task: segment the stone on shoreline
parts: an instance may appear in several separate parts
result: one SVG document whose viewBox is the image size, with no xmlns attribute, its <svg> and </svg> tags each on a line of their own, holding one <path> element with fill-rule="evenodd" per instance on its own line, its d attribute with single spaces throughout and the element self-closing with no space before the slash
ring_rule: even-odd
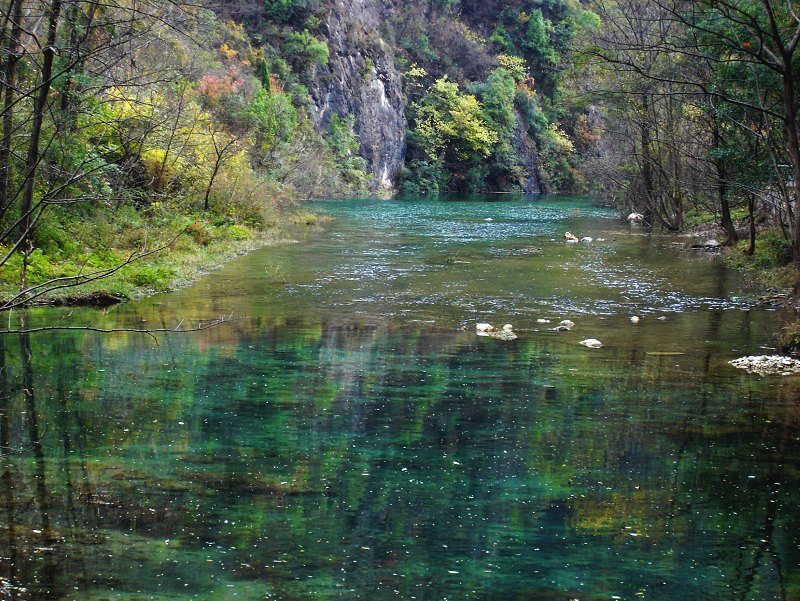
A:
<svg viewBox="0 0 800 601">
<path fill-rule="evenodd" d="M 774 355 L 770 356 L 764 355 L 758 356 L 748 356 L 733 360 L 728 363 L 739 369 L 744 369 L 750 373 L 756 373 L 762 375 L 789 375 L 800 374 L 800 360 L 786 356 Z"/>
</svg>

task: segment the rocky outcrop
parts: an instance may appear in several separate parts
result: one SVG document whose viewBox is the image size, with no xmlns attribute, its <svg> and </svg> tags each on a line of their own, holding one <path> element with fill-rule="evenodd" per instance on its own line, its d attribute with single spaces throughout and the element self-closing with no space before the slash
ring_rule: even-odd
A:
<svg viewBox="0 0 800 601">
<path fill-rule="evenodd" d="M 316 121 L 319 126 L 326 127 L 334 112 L 343 117 L 354 115 L 356 135 L 360 141 L 362 156 L 366 159 L 373 178 L 373 190 L 392 190 L 397 171 L 404 158 L 407 126 L 400 75 L 395 65 L 393 49 L 382 36 L 381 31 L 392 5 L 378 0 L 333 0 L 330 5 L 322 31 L 330 51 L 329 64 L 316 68 L 310 91 L 316 106 Z"/>
<path fill-rule="evenodd" d="M 522 169 L 519 184 L 521 191 L 525 194 L 537 194 L 549 192 L 542 184 L 542 179 L 540 175 L 540 166 L 538 149 L 527 127 L 521 114 L 517 113 L 517 123 L 512 140 L 512 146 L 518 158 L 519 165 Z"/>
</svg>

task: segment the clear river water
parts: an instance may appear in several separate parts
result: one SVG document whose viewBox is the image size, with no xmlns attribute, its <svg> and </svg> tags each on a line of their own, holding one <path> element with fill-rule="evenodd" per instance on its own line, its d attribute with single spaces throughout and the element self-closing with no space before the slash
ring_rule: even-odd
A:
<svg viewBox="0 0 800 601">
<path fill-rule="evenodd" d="M 741 355 L 771 353 L 780 313 L 757 304 L 740 278 L 712 256 L 683 251 L 672 240 L 632 228 L 584 198 L 318 202 L 313 208 L 336 219 L 304 240 L 254 251 L 181 291 L 98 311 L 85 309 L 41 309 L 27 315 L 32 325 L 170 328 L 224 316 L 236 319 L 205 331 L 178 335 L 60 331 L 0 337 L 0 600 L 208 600 L 530 601 L 671 600 L 791 601 L 800 598 L 800 378 L 752 376 L 727 364 Z M 511 341 L 475 336 L 475 323 L 512 324 L 519 338 Z M 576 322 L 572 332 L 551 330 L 563 318 Z M 595 242 L 565 244 L 566 230 Z M 600 350 L 579 345 L 587 337 L 603 341 Z"/>
</svg>

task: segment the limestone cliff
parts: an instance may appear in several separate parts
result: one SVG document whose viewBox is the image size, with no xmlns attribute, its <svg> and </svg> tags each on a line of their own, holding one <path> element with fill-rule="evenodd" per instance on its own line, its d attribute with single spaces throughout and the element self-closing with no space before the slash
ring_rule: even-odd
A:
<svg viewBox="0 0 800 601">
<path fill-rule="evenodd" d="M 326 126 L 332 113 L 354 116 L 356 133 L 360 141 L 362 153 L 373 177 L 373 190 L 393 190 L 396 175 L 405 155 L 407 122 L 405 115 L 401 79 L 395 64 L 393 48 L 382 36 L 381 29 L 390 8 L 389 4 L 380 0 L 331 0 L 322 29 L 330 51 L 330 59 L 327 65 L 317 67 L 313 75 L 310 91 L 317 110 L 316 118 L 318 125 Z"/>
</svg>

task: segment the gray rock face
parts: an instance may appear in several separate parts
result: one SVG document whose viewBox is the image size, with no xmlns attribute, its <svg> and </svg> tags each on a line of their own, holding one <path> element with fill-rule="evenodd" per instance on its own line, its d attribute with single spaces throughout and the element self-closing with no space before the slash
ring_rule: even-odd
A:
<svg viewBox="0 0 800 601">
<path fill-rule="evenodd" d="M 395 65 L 392 47 L 382 38 L 381 25 L 392 6 L 379 0 L 335 0 L 330 3 L 330 9 L 325 24 L 325 36 L 330 52 L 329 64 L 316 69 L 310 91 L 315 103 L 317 124 L 326 127 L 333 113 L 343 116 L 354 115 L 355 129 L 361 144 L 361 151 L 373 176 L 373 190 L 392 190 L 397 171 L 405 155 L 407 122 L 404 111 L 401 77 Z"/>
<path fill-rule="evenodd" d="M 520 166 L 523 167 L 523 174 L 520 183 L 521 191 L 525 194 L 537 194 L 549 192 L 542 184 L 540 173 L 539 154 L 536 144 L 527 130 L 522 116 L 517 112 L 517 126 L 512 141 L 512 146 L 518 157 Z"/>
</svg>

